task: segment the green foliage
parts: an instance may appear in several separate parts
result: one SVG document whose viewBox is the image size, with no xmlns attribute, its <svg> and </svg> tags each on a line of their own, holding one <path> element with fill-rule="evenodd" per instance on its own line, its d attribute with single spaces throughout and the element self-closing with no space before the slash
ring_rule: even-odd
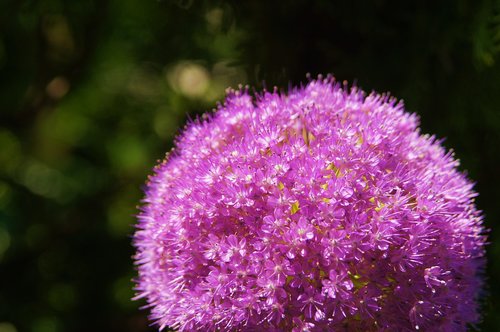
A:
<svg viewBox="0 0 500 332">
<path fill-rule="evenodd" d="M 130 240 L 143 184 L 153 165 L 172 147 L 172 142 L 185 122 L 210 109 L 223 97 L 225 88 L 243 83 L 259 87 L 285 86 L 306 81 L 305 73 L 334 73 L 338 79 L 357 83 L 366 90 L 389 91 L 406 102 L 407 109 L 421 115 L 423 131 L 447 138 L 445 145 L 453 147 L 481 194 L 478 201 L 491 231 L 488 259 L 489 295 L 485 300 L 483 331 L 500 331 L 500 287 L 494 281 L 500 278 L 500 235 L 495 222 L 500 219 L 496 189 L 500 187 L 500 54 L 500 1 L 458 0 L 406 2 L 382 0 L 358 3 L 343 1 L 287 1 L 91 0 L 3 0 L 0 9 L 0 331 L 148 331 L 147 312 L 138 310 L 144 301 L 131 302 L 134 273 Z"/>
</svg>

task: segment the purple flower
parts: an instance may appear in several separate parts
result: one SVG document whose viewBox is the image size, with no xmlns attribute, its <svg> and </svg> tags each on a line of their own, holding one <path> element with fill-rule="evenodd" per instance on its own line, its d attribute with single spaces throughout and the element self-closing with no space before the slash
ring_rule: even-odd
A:
<svg viewBox="0 0 500 332">
<path fill-rule="evenodd" d="M 252 97 L 246 90 L 230 91 L 225 103 L 215 112 L 191 123 L 177 141 L 177 148 L 158 166 L 149 180 L 134 240 L 137 251 L 135 258 L 139 275 L 136 281 L 137 298 L 146 297 L 152 320 L 161 328 L 168 326 L 181 331 L 300 331 L 355 330 L 406 331 L 414 330 L 462 331 L 479 320 L 478 302 L 483 283 L 485 234 L 481 214 L 475 207 L 473 185 L 457 168 L 459 163 L 434 137 L 420 134 L 417 116 L 404 112 L 403 105 L 387 95 L 370 94 L 321 77 L 287 93 L 268 92 Z"/>
</svg>

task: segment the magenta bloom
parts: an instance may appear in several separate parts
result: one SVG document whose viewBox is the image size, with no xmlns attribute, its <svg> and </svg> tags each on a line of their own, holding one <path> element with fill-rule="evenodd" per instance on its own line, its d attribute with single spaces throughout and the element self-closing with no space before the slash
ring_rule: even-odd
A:
<svg viewBox="0 0 500 332">
<path fill-rule="evenodd" d="M 371 94 L 336 83 L 332 77 L 315 80 L 288 93 L 269 92 L 253 97 L 246 91 L 232 91 L 216 112 L 190 124 L 177 141 L 177 148 L 158 166 L 149 181 L 135 236 L 138 297 L 146 297 L 151 311 L 151 318 L 160 328 L 169 327 L 184 331 L 412 331 L 464 331 L 479 320 L 478 299 L 482 286 L 485 237 L 481 214 L 475 207 L 473 185 L 457 170 L 458 162 L 434 137 L 420 134 L 417 117 L 404 111 L 402 104 L 385 95 Z"/>
</svg>

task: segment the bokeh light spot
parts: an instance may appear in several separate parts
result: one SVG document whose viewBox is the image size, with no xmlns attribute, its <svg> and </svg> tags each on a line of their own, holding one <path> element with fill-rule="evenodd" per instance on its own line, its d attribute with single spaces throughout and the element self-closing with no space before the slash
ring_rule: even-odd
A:
<svg viewBox="0 0 500 332">
<path fill-rule="evenodd" d="M 70 88 L 70 85 L 68 81 L 65 77 L 59 76 L 53 79 L 47 84 L 46 88 L 46 92 L 51 98 L 56 100 L 60 99 L 66 95 Z"/>
<path fill-rule="evenodd" d="M 17 331 L 16 327 L 12 324 L 8 322 L 0 322 L 0 332 L 17 332 Z"/>
<path fill-rule="evenodd" d="M 205 14 L 205 18 L 207 22 L 210 31 L 216 31 L 221 25 L 223 17 L 224 11 L 220 8 L 214 8 L 210 10 Z"/>
<path fill-rule="evenodd" d="M 30 162 L 25 168 L 22 180 L 26 187 L 36 194 L 44 197 L 58 199 L 56 198 L 62 197 L 62 174 L 59 172 L 39 162 Z"/>
<path fill-rule="evenodd" d="M 173 89 L 189 98 L 198 98 L 203 96 L 207 90 L 210 84 L 210 74 L 207 69 L 199 64 L 192 62 L 181 62 L 168 72 L 167 79 Z"/>
</svg>

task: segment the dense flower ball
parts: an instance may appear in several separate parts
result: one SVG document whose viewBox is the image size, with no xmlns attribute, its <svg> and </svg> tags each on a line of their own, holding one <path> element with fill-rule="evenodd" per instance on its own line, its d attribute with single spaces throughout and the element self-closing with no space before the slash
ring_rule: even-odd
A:
<svg viewBox="0 0 500 332">
<path fill-rule="evenodd" d="M 188 125 L 176 144 L 177 148 L 155 170 L 147 185 L 146 194 L 134 239 L 139 276 L 137 282 L 138 297 L 146 297 L 151 311 L 151 319 L 161 328 L 168 327 L 184 331 L 412 331 L 465 331 L 467 326 L 478 321 L 478 297 L 481 290 L 485 238 L 481 215 L 474 205 L 473 185 L 457 170 L 458 162 L 434 137 L 420 134 L 417 117 L 404 111 L 402 104 L 385 95 L 369 94 L 322 77 L 288 93 L 268 92 L 252 97 L 246 90 L 230 91 L 225 102 L 216 112 Z"/>
</svg>

